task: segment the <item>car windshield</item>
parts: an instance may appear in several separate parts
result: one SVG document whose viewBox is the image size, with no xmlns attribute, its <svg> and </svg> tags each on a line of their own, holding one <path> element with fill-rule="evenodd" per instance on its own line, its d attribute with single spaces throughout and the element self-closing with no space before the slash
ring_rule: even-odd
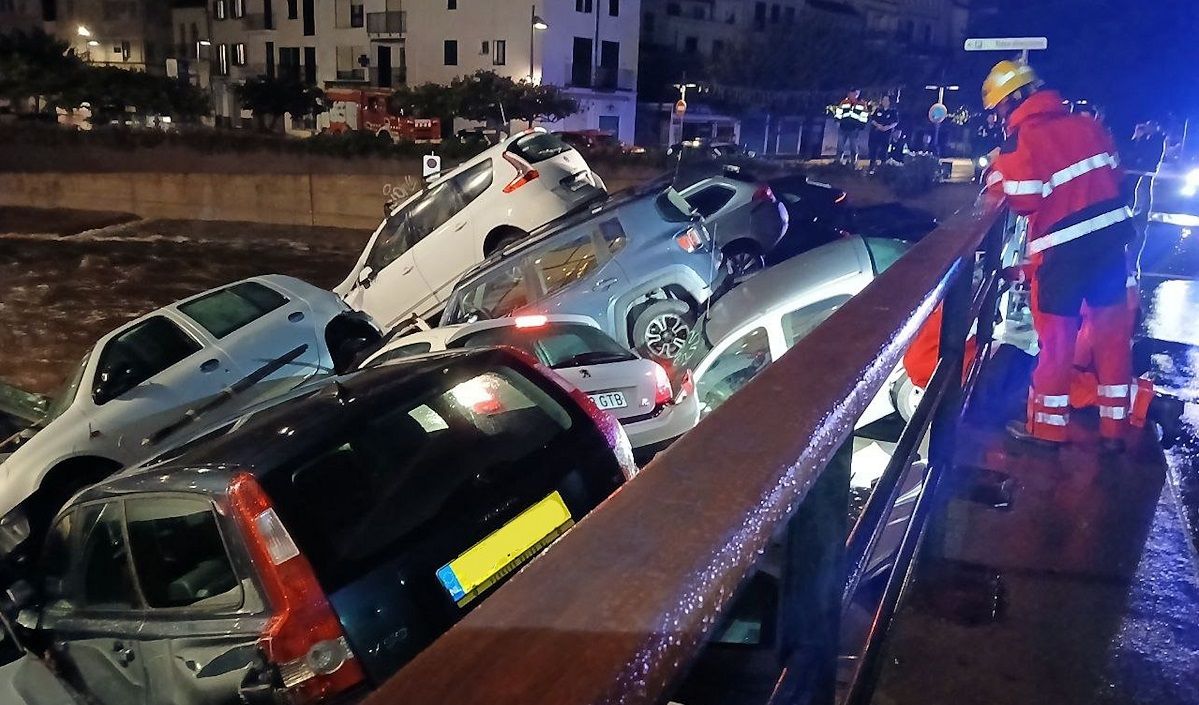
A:
<svg viewBox="0 0 1199 705">
<path fill-rule="evenodd" d="M 518 321 L 517 325 L 489 329 L 477 332 L 453 341 L 448 347 L 454 348 L 463 347 L 512 346 L 532 354 L 545 364 L 553 368 L 561 368 L 635 360 L 636 356 L 620 346 L 617 342 L 597 328 L 581 323 L 550 323 L 537 326 L 521 326 Z"/>
<path fill-rule="evenodd" d="M 75 368 L 71 376 L 66 383 L 53 398 L 47 408 L 46 414 L 41 422 L 42 426 L 46 425 L 63 414 L 71 405 L 82 383 L 87 364 L 91 354 L 90 350 Z"/>
</svg>

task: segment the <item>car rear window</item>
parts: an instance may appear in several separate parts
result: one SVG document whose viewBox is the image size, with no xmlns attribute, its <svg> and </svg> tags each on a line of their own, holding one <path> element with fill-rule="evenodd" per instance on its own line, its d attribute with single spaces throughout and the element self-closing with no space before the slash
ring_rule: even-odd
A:
<svg viewBox="0 0 1199 705">
<path fill-rule="evenodd" d="M 671 187 L 655 198 L 655 205 L 660 216 L 668 222 L 682 223 L 690 221 L 691 206 L 678 191 Z"/>
<path fill-rule="evenodd" d="M 519 138 L 507 149 L 531 164 L 535 164 L 574 149 L 560 137 L 551 133 L 535 132 Z"/>
<path fill-rule="evenodd" d="M 913 246 L 910 242 L 895 239 L 866 237 L 864 240 L 870 255 L 875 274 L 880 274 L 885 271 Z"/>
<path fill-rule="evenodd" d="M 533 478 L 548 471 L 566 471 L 561 459 L 576 424 L 570 412 L 534 382 L 508 366 L 449 368 L 444 374 L 426 375 L 412 384 L 399 401 L 335 437 L 315 453 L 308 452 L 292 467 L 267 474 L 261 479 L 285 523 L 314 567 L 325 589 L 331 591 L 378 567 L 386 557 L 427 539 L 430 532 L 469 533 L 501 507 L 520 504 L 508 496 L 521 496 Z"/>
<path fill-rule="evenodd" d="M 599 329 L 582 323 L 551 323 L 532 327 L 506 326 L 484 330 L 455 340 L 448 346 L 452 348 L 468 347 L 509 346 L 528 351 L 549 367 L 559 368 L 633 360 L 638 358 Z"/>
<path fill-rule="evenodd" d="M 243 282 L 211 293 L 178 306 L 179 310 L 200 325 L 215 337 L 221 338 L 286 304 L 288 299 L 278 292 L 255 282 Z"/>
</svg>

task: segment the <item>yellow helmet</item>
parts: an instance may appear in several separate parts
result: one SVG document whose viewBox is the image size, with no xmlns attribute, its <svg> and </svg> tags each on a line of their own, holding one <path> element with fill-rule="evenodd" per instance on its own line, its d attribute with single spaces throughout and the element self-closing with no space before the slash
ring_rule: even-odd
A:
<svg viewBox="0 0 1199 705">
<path fill-rule="evenodd" d="M 982 87 L 982 98 L 984 106 L 987 110 L 992 110 L 1005 98 L 1018 89 L 1040 81 L 1030 66 L 1015 61 L 1005 60 L 996 64 L 984 81 Z"/>
</svg>

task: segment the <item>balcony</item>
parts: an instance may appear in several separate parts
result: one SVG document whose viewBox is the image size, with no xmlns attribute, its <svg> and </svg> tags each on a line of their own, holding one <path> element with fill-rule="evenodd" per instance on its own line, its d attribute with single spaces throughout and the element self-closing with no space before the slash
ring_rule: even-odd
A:
<svg viewBox="0 0 1199 705">
<path fill-rule="evenodd" d="M 600 66 L 595 68 L 593 76 L 591 67 L 585 63 L 573 63 L 566 66 L 565 74 L 568 78 L 568 85 L 572 87 L 593 88 L 606 91 L 625 90 L 631 91 L 636 89 L 636 71 L 629 69 L 621 69 L 609 66 Z"/>
<path fill-rule="evenodd" d="M 343 82 L 367 82 L 367 68 L 361 67 L 348 69 L 338 68 L 336 72 L 336 80 Z"/>
<path fill-rule="evenodd" d="M 406 14 L 403 10 L 366 13 L 366 26 L 368 35 L 375 37 L 390 37 L 406 33 Z"/>
<path fill-rule="evenodd" d="M 378 67 L 369 67 L 370 85 L 380 87 L 397 87 L 406 84 L 406 68 L 402 67 L 394 68 L 387 70 L 383 70 Z"/>
</svg>

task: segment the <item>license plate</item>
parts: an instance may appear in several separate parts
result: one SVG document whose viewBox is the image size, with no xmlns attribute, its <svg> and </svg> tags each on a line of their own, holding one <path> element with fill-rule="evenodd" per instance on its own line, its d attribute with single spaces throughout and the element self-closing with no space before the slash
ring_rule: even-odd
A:
<svg viewBox="0 0 1199 705">
<path fill-rule="evenodd" d="M 570 513 L 559 493 L 554 492 L 523 512 L 506 524 L 436 571 L 436 576 L 458 606 L 464 606 L 490 587 L 522 565 L 574 524 Z"/>
<path fill-rule="evenodd" d="M 627 407 L 627 402 L 622 392 L 612 392 L 590 395 L 590 399 L 602 410 L 607 410 Z"/>
</svg>

